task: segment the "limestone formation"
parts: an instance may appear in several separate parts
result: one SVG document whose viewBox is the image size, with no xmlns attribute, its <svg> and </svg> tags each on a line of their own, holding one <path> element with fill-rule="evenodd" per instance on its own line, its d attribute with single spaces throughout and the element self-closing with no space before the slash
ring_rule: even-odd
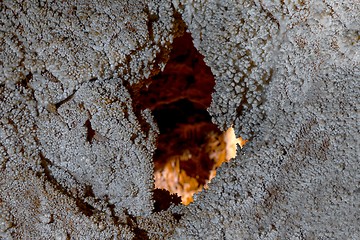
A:
<svg viewBox="0 0 360 240">
<path fill-rule="evenodd" d="M 334 1 L 330 0 L 269 1 L 261 0 L 221 1 L 162 0 L 92 1 L 19 1 L 3 0 L 0 4 L 0 239 L 360 239 L 360 233 L 359 101 L 360 57 L 360 3 L 355 0 Z M 235 158 L 220 167 L 209 188 L 196 195 L 194 203 L 187 206 L 173 204 L 161 211 L 155 207 L 153 172 L 153 157 L 159 132 L 151 111 L 137 108 L 135 102 L 138 86 L 163 69 L 168 59 L 173 39 L 182 34 L 185 26 L 192 37 L 194 45 L 201 54 L 215 77 L 215 85 L 209 112 L 214 122 L 222 131 L 233 125 L 236 134 L 250 140 Z"/>
</svg>

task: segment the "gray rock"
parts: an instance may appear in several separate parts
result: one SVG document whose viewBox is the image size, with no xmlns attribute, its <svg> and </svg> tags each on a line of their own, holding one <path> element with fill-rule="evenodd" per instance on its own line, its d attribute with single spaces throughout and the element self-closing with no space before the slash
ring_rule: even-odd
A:
<svg viewBox="0 0 360 240">
<path fill-rule="evenodd" d="M 0 238 L 7 239 L 178 239 L 359 239 L 360 235 L 359 105 L 360 53 L 359 32 L 360 6 L 357 1 L 301 1 L 297 2 L 243 1 L 210 1 L 202 3 L 197 1 L 90 1 L 45 3 L 30 1 L 1 1 L 0 6 L 0 170 Z M 193 38 L 195 47 L 203 54 L 217 81 L 209 110 L 214 122 L 222 129 L 233 126 L 237 134 L 251 140 L 234 160 L 221 166 L 209 189 L 196 195 L 194 203 L 187 206 L 173 206 L 165 211 L 153 213 L 153 167 L 152 159 L 158 130 L 149 110 L 139 111 L 133 103 L 132 94 L 137 84 L 165 67 L 173 38 L 182 32 L 179 12 Z"/>
</svg>

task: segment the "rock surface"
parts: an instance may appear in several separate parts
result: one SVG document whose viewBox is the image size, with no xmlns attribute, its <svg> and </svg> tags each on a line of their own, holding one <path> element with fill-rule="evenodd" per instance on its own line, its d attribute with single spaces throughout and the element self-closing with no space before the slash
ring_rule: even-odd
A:
<svg viewBox="0 0 360 240">
<path fill-rule="evenodd" d="M 71 1 L 47 2 L 29 1 L 1 1 L 0 6 L 0 158 L 1 163 L 0 186 L 0 238 L 5 239 L 261 239 L 360 239 L 359 105 L 360 53 L 360 4 L 356 1 L 274 1 L 177 1 Z M 194 44 L 215 76 L 216 83 L 209 112 L 221 130 L 233 126 L 237 134 L 251 140 L 233 161 L 221 166 L 209 189 L 195 196 L 195 202 L 187 206 L 174 206 L 159 212 L 154 212 L 153 189 L 153 156 L 158 129 L 150 111 L 139 111 L 133 103 L 135 86 L 165 67 L 173 38 L 182 33 L 181 16 L 192 36 Z"/>
</svg>

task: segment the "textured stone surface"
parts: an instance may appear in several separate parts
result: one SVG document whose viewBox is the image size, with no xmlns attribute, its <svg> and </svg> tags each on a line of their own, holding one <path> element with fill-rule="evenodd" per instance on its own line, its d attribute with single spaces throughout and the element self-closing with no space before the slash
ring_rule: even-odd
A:
<svg viewBox="0 0 360 240">
<path fill-rule="evenodd" d="M 152 156 L 158 131 L 149 111 L 134 111 L 130 93 L 131 85 L 163 68 L 174 36 L 178 31 L 174 18 L 171 4 L 166 1 L 160 2 L 125 1 L 120 2 L 102 1 L 55 2 L 19 1 L 2 1 L 0 5 L 1 19 L 0 43 L 1 53 L 0 80 L 1 118 L 0 127 L 1 193 L 0 197 L 1 215 L 1 237 L 6 238 L 22 239 L 31 238 L 57 239 L 80 238 L 105 239 L 113 237 L 131 239 L 142 234 L 137 228 L 136 217 L 151 215 L 154 205 L 152 198 L 153 180 L 153 169 Z"/>
<path fill-rule="evenodd" d="M 107 1 L 42 3 L 37 1 L 1 1 L 0 6 L 0 151 L 1 170 L 0 179 L 0 236 L 4 239 L 134 239 L 160 239 L 164 238 L 183 239 L 360 239 L 360 224 L 359 113 L 360 46 L 359 39 L 360 4 L 356 1 L 274 1 L 205 1 L 175 1 L 165 1 Z M 236 133 L 251 140 L 233 161 L 222 166 L 207 190 L 196 195 L 194 203 L 188 206 L 173 206 L 164 211 L 153 213 L 152 187 L 152 155 L 158 130 L 149 111 L 137 111 L 132 104 L 133 85 L 156 73 L 165 65 L 172 40 L 179 32 L 179 12 L 194 40 L 194 45 L 204 56 L 216 79 L 216 84 L 209 110 L 214 122 L 222 129 L 233 125 Z"/>
<path fill-rule="evenodd" d="M 198 4 L 185 1 L 178 6 L 183 12 L 184 19 L 195 39 L 195 43 L 203 53 L 210 67 L 217 74 L 215 91 L 212 106 L 209 110 L 218 124 L 233 120 L 229 118 L 243 103 L 243 99 L 248 99 L 250 92 L 236 93 L 237 86 L 244 84 L 255 91 L 255 95 L 261 90 L 262 104 L 254 104 L 240 117 L 235 117 L 234 127 L 240 134 L 247 133 L 248 124 L 255 136 L 236 160 L 222 167 L 209 190 L 198 195 L 194 204 L 187 209 L 173 239 L 251 239 L 255 238 L 268 239 L 315 239 L 319 238 L 344 239 L 355 239 L 360 237 L 359 219 L 360 199 L 358 194 L 360 170 L 358 163 L 359 157 L 359 89 L 358 82 L 360 78 L 359 59 L 359 25 L 354 26 L 359 17 L 360 6 L 357 2 L 340 4 L 301 1 L 289 4 L 275 4 L 243 1 L 237 5 L 231 2 Z M 226 73 L 234 68 L 247 69 L 247 65 L 243 63 L 232 65 L 227 61 L 247 61 L 248 57 L 256 63 L 245 79 L 236 84 L 236 74 L 242 74 L 241 70 L 229 77 Z M 271 70 L 271 77 L 261 89 L 251 79 L 254 74 L 263 73 Z M 230 22 L 241 30 L 235 31 L 226 24 L 230 16 L 234 16 Z M 244 38 L 239 45 L 233 46 L 235 37 Z M 251 53 L 243 57 L 234 57 L 243 50 Z M 235 17 L 245 19 L 243 24 L 234 24 Z M 345 17 L 344 9 L 353 18 Z M 215 25 L 225 23 L 224 29 Z M 226 110 L 219 114 L 222 107 Z M 255 79 L 262 79 L 255 74 Z M 230 13 L 224 14 L 226 8 Z M 342 48 L 346 42 L 348 47 Z M 240 9 L 234 12 L 230 9 Z M 263 36 L 266 40 L 260 41 Z"/>
</svg>

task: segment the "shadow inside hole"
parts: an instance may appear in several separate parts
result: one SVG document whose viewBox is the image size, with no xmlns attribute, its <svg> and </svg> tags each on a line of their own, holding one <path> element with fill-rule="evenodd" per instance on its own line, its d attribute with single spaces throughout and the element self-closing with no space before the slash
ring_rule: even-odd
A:
<svg viewBox="0 0 360 240">
<path fill-rule="evenodd" d="M 211 102 L 211 96 L 215 83 L 214 78 L 209 67 L 205 65 L 202 55 L 194 48 L 190 34 L 186 33 L 181 37 L 175 39 L 170 57 L 164 71 L 150 79 L 150 84 L 139 89 L 138 101 L 142 109 L 149 108 L 152 112 L 160 130 L 160 134 L 157 141 L 157 149 L 154 154 L 155 188 L 166 188 L 171 194 L 176 193 L 182 197 L 182 203 L 187 204 L 192 201 L 192 195 L 202 189 L 209 179 L 216 162 L 210 158 L 209 135 L 216 138 L 222 134 L 215 125 L 211 122 L 211 118 L 207 110 Z M 223 147 L 220 140 L 218 145 L 211 148 Z"/>
</svg>

